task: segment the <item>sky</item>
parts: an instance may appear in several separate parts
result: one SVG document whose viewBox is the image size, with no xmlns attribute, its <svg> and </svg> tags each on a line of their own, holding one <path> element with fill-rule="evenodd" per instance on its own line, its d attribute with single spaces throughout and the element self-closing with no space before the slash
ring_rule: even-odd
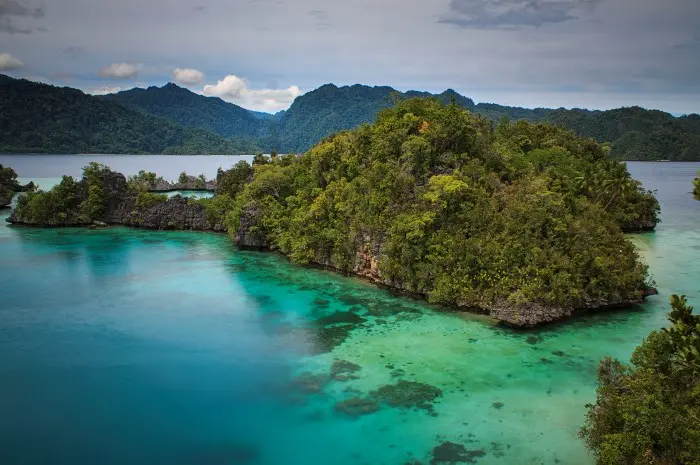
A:
<svg viewBox="0 0 700 465">
<path fill-rule="evenodd" d="M 288 107 L 297 96 L 330 82 L 340 85 L 364 84 L 438 92 L 451 88 L 477 101 L 529 107 L 553 107 L 605 109 L 636 105 L 681 114 L 700 113 L 700 0 L 134 0 L 0 0 L 0 73 L 83 90 L 95 94 L 173 82 L 205 95 L 216 96 L 253 110 L 275 112 Z"/>
</svg>

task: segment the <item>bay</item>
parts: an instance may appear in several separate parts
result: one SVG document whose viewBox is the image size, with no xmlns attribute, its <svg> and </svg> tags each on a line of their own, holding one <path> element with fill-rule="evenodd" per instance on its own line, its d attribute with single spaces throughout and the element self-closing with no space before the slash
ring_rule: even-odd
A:
<svg viewBox="0 0 700 465">
<path fill-rule="evenodd" d="M 631 237 L 648 263 L 661 293 L 643 306 L 585 316 L 560 324 L 526 332 L 507 330 L 482 317 L 451 312 L 387 292 L 357 280 L 293 265 L 275 254 L 237 251 L 226 236 L 206 233 L 140 231 L 125 228 L 48 230 L 0 226 L 0 463 L 12 465 L 173 464 L 379 464 L 430 463 L 433 448 L 447 441 L 463 445 L 476 463 L 593 464 L 576 432 L 583 421 L 584 405 L 594 399 L 597 362 L 608 354 L 625 360 L 648 332 L 664 325 L 669 294 L 682 293 L 700 307 L 700 202 L 691 199 L 691 180 L 700 163 L 628 163 L 631 174 L 659 193 L 663 221 L 656 232 Z M 79 175 L 81 167 L 94 159 L 131 175 L 143 168 L 174 179 L 182 171 L 207 174 L 234 164 L 237 158 L 167 156 L 160 166 L 149 156 L 61 156 L 0 156 L 0 163 L 14 167 L 22 177 L 49 185 L 63 174 Z M 375 412 L 351 417 L 336 406 L 344 400 L 370 397 L 373 391 L 398 394 L 386 385 L 425 400 L 423 408 L 410 406 L 412 397 L 385 396 Z M 357 371 L 333 378 L 330 370 L 338 360 L 359 365 Z M 430 403 L 432 388 L 442 393 Z"/>
</svg>

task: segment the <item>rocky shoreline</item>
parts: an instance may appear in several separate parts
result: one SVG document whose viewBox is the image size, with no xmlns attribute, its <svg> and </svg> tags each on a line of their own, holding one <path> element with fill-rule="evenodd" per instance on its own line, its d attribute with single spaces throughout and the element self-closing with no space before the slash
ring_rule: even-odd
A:
<svg viewBox="0 0 700 465">
<path fill-rule="evenodd" d="M 222 224 L 213 224 L 207 220 L 205 207 L 180 196 L 175 196 L 164 201 L 159 201 L 149 205 L 138 205 L 138 193 L 128 188 L 126 179 L 122 174 L 109 171 L 103 178 L 102 182 L 106 199 L 104 211 L 98 219 L 70 219 L 56 222 L 38 223 L 23 216 L 16 208 L 6 220 L 10 224 L 42 227 L 120 225 L 155 230 L 186 230 L 222 232 L 226 230 Z M 77 200 L 78 204 L 87 198 L 88 187 L 83 179 L 80 194 Z"/>
<path fill-rule="evenodd" d="M 225 225 L 209 222 L 204 205 L 179 196 L 157 201 L 149 205 L 138 205 L 138 192 L 129 188 L 126 178 L 120 173 L 108 171 L 103 175 L 102 182 L 106 200 L 103 214 L 97 219 L 39 223 L 25 217 L 16 209 L 6 221 L 13 224 L 41 227 L 76 226 L 98 227 L 112 225 L 118 225 L 155 230 L 183 230 L 225 232 Z M 585 298 L 569 306 L 551 306 L 533 302 L 522 305 L 514 305 L 506 301 L 478 304 L 466 303 L 454 305 L 458 310 L 486 314 L 503 324 L 516 328 L 529 328 L 562 320 L 576 314 L 621 307 L 642 303 L 645 297 L 656 293 L 656 289 L 643 289 L 631 296 L 614 295 L 596 299 Z M 402 283 L 394 282 L 383 277 L 378 266 L 382 246 L 364 237 L 362 242 L 358 243 L 352 269 L 348 271 L 339 270 L 332 265 L 330 259 L 317 261 L 312 265 L 343 274 L 357 277 L 390 290 L 423 298 L 427 295 L 409 292 Z M 260 211 L 253 208 L 242 212 L 238 229 L 232 236 L 235 245 L 240 248 L 267 251 L 275 251 L 257 227 Z M 88 198 L 88 187 L 84 178 L 81 188 L 78 203 Z"/>
<path fill-rule="evenodd" d="M 461 311 L 473 313 L 485 314 L 505 325 L 515 328 L 530 328 L 559 321 L 578 314 L 614 309 L 642 303 L 647 296 L 659 294 L 655 288 L 648 288 L 631 297 L 616 295 L 595 299 L 586 297 L 570 306 L 549 306 L 534 302 L 519 307 L 504 301 L 479 305 L 467 304 L 457 304 L 456 308 Z M 359 278 L 392 291 L 426 300 L 427 295 L 408 291 L 401 284 L 383 278 L 378 266 L 378 259 L 381 255 L 381 245 L 370 246 L 366 243 L 358 247 L 351 273 L 333 267 L 329 260 L 310 264 L 327 270 Z M 239 229 L 233 237 L 234 242 L 238 248 L 263 251 L 273 250 L 264 238 L 255 227 L 259 213 L 256 209 L 243 212 Z"/>
</svg>

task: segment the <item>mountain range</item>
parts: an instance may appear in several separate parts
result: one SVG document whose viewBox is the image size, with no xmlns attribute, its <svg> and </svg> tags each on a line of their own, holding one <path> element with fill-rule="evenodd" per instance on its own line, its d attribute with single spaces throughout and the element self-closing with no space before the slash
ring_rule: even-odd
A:
<svg viewBox="0 0 700 465">
<path fill-rule="evenodd" d="M 296 98 L 290 108 L 274 115 L 251 111 L 216 97 L 206 97 L 171 83 L 161 87 L 138 88 L 98 97 L 89 96 L 75 89 L 55 87 L 0 75 L 0 131 L 3 136 L 0 151 L 33 152 L 185 153 L 250 153 L 255 151 L 302 152 L 333 133 L 373 122 L 378 112 L 393 105 L 397 100 L 418 97 L 434 97 L 446 104 L 454 103 L 497 122 L 503 118 L 553 123 L 569 128 L 579 135 L 610 144 L 612 157 L 629 160 L 700 160 L 700 114 L 677 117 L 662 111 L 631 107 L 605 111 L 577 109 L 531 109 L 476 102 L 450 89 L 438 94 L 416 91 L 400 92 L 388 86 L 374 87 L 358 85 L 339 87 L 329 83 Z"/>
</svg>

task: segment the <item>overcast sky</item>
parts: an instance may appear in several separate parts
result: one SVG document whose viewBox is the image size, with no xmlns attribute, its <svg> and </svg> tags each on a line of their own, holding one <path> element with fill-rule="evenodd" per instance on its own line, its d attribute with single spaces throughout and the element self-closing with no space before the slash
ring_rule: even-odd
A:
<svg viewBox="0 0 700 465">
<path fill-rule="evenodd" d="M 276 111 L 288 107 L 294 97 L 329 82 L 341 85 L 358 83 L 439 92 L 449 87 L 478 101 L 524 106 L 606 108 L 637 105 L 678 113 L 700 112 L 700 0 L 295 0 L 0 0 L 0 73 L 79 88 L 94 93 L 176 82 L 196 92 L 218 96 L 253 110 Z"/>
</svg>

